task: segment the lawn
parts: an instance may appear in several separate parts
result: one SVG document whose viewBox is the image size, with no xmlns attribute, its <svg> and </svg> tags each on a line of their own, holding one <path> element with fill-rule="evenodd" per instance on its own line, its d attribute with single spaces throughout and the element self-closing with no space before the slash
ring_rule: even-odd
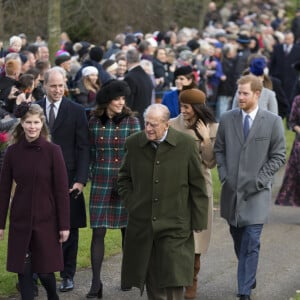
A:
<svg viewBox="0 0 300 300">
<path fill-rule="evenodd" d="M 6 229 L 4 241 L 0 241 L 0 296 L 6 296 L 11 295 L 16 293 L 15 285 L 17 276 L 13 273 L 6 272 L 6 260 L 7 238 L 8 233 Z M 80 238 L 78 258 L 78 269 L 85 268 L 90 266 L 90 252 L 91 230 L 88 225 L 88 227 L 80 230 Z M 106 237 L 105 243 L 106 257 L 113 255 L 121 251 L 121 237 L 120 230 L 108 230 Z M 216 167 L 212 171 L 213 182 L 215 207 L 219 202 L 220 188 L 220 184 L 219 182 Z M 294 133 L 290 131 L 286 130 L 287 153 L 287 157 L 289 156 L 291 148 L 294 138 Z M 90 186 L 89 183 L 85 189 L 87 211 L 88 213 L 88 202 L 89 188 Z M 300 297 L 296 299 L 300 299 Z"/>
</svg>

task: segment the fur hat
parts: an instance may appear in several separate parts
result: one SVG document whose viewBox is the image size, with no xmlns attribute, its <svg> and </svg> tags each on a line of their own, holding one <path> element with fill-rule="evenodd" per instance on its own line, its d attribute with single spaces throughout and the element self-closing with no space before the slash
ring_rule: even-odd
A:
<svg viewBox="0 0 300 300">
<path fill-rule="evenodd" d="M 71 56 L 66 54 L 62 54 L 58 56 L 55 59 L 55 65 L 57 66 L 59 66 L 63 63 L 67 61 L 71 60 Z"/>
<path fill-rule="evenodd" d="M 205 95 L 202 91 L 198 89 L 193 88 L 191 89 L 187 89 L 180 92 L 179 97 L 179 101 L 188 104 L 204 104 L 206 100 L 206 96 Z"/>
<path fill-rule="evenodd" d="M 129 96 L 131 91 L 127 83 L 128 82 L 113 79 L 103 84 L 101 88 L 98 92 L 96 96 L 96 101 L 98 105 L 108 104 L 111 101 L 116 98 L 121 96 L 125 96 L 125 98 Z"/>
<path fill-rule="evenodd" d="M 103 51 L 101 47 L 95 46 L 90 49 L 89 54 L 90 59 L 96 61 L 96 62 L 100 62 L 102 60 L 103 56 Z"/>
<path fill-rule="evenodd" d="M 99 73 L 97 68 L 93 66 L 87 66 L 88 67 L 84 67 L 82 70 L 82 76 L 84 77 L 88 76 L 92 74 L 97 74 L 98 76 L 98 72 Z"/>
<path fill-rule="evenodd" d="M 180 76 L 184 75 L 182 76 L 187 75 L 193 73 L 193 70 L 191 66 L 181 66 L 183 67 L 179 67 L 175 70 L 174 75 L 175 80 L 176 78 L 176 77 Z"/>
<path fill-rule="evenodd" d="M 253 75 L 260 76 L 264 74 L 264 70 L 266 66 L 266 60 L 262 57 L 258 57 L 260 58 L 255 58 L 251 61 L 250 66 L 250 71 Z"/>
</svg>

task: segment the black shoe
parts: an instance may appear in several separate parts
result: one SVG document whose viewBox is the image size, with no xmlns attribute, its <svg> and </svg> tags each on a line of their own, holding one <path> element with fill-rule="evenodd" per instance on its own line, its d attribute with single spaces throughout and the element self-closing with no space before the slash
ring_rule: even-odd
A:
<svg viewBox="0 0 300 300">
<path fill-rule="evenodd" d="M 98 291 L 99 292 L 92 292 L 91 290 L 86 294 L 86 298 L 96 298 L 101 299 L 103 295 L 103 286 L 102 283 Z"/>
<path fill-rule="evenodd" d="M 74 286 L 74 284 L 73 280 L 67 278 L 63 278 L 63 279 L 59 288 L 60 292 L 67 292 L 73 290 Z"/>
<path fill-rule="evenodd" d="M 255 289 L 256 287 L 256 280 L 255 280 L 251 288 L 251 289 Z"/>
<path fill-rule="evenodd" d="M 250 296 L 248 295 L 240 295 L 240 300 L 251 300 Z"/>
</svg>

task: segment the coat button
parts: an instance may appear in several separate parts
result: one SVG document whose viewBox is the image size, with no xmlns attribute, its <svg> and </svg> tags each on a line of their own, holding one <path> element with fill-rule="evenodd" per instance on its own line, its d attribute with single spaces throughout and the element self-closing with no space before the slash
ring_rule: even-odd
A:
<svg viewBox="0 0 300 300">
<path fill-rule="evenodd" d="M 100 140 L 103 140 L 104 138 L 105 137 L 100 137 Z"/>
<path fill-rule="evenodd" d="M 154 198 L 153 202 L 154 200 L 154 202 L 158 202 L 158 198 Z"/>
<path fill-rule="evenodd" d="M 118 140 L 118 137 L 113 138 L 116 140 Z"/>
<path fill-rule="evenodd" d="M 152 220 L 155 221 L 158 219 L 155 217 L 153 217 Z"/>
<path fill-rule="evenodd" d="M 156 161 L 156 164 L 159 165 L 160 163 L 160 161 Z"/>
<path fill-rule="evenodd" d="M 159 183 L 159 180 L 157 179 L 156 178 L 155 183 Z"/>
<path fill-rule="evenodd" d="M 115 161 L 116 162 L 120 161 L 116 158 Z"/>
</svg>

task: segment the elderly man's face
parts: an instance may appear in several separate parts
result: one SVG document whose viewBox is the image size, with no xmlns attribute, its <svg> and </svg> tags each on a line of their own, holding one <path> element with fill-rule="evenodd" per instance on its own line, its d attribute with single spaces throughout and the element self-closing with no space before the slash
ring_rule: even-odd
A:
<svg viewBox="0 0 300 300">
<path fill-rule="evenodd" d="M 145 118 L 145 131 L 147 139 L 151 141 L 158 141 L 162 139 L 165 133 L 169 126 L 168 121 L 163 121 L 161 115 L 154 112 L 149 112 Z"/>
</svg>

